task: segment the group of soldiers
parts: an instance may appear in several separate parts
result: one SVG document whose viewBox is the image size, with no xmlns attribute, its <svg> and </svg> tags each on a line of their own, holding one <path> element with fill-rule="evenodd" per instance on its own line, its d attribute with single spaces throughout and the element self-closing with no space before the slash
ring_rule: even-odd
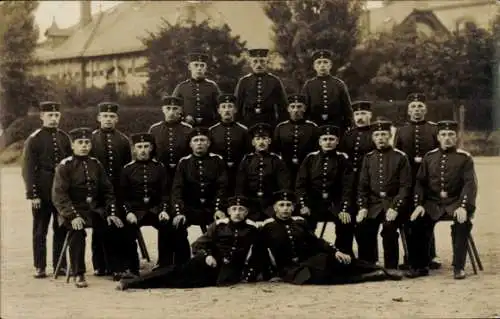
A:
<svg viewBox="0 0 500 319">
<path fill-rule="evenodd" d="M 50 217 L 54 217 L 53 267 L 59 258 L 68 231 L 70 266 L 77 287 L 86 287 L 85 248 L 86 228 L 92 227 L 92 261 L 95 276 L 111 276 L 120 282 L 119 289 L 158 287 L 193 287 L 275 279 L 297 284 L 326 284 L 402 278 L 399 262 L 399 235 L 405 236 L 409 255 L 404 257 L 407 277 L 427 276 L 430 268 L 436 268 L 433 228 L 444 215 L 453 218 L 452 230 L 454 278 L 465 279 L 466 240 L 472 226 L 470 220 L 475 210 L 477 184 L 471 155 L 457 148 L 457 123 L 453 121 L 429 122 L 424 119 L 427 109 L 425 95 L 418 93 L 408 95 L 409 123 L 392 135 L 390 121 L 372 121 L 371 101 L 351 101 L 344 82 L 330 74 L 332 53 L 321 49 L 313 54 L 313 66 L 318 76 L 307 81 L 301 94 L 286 94 L 280 79 L 267 71 L 268 49 L 249 50 L 251 72 L 239 80 L 234 94 L 221 94 L 216 83 L 205 78 L 209 57 L 199 53 L 189 55 L 188 62 L 191 78 L 179 84 L 171 95 L 163 97 L 161 106 L 165 119 L 152 125 L 149 131 L 126 136 L 116 129 L 120 105 L 104 101 L 97 106 L 99 129 L 75 128 L 67 134 L 58 128 L 61 114 L 59 102 L 40 102 L 41 127 L 25 141 L 23 176 L 33 212 L 33 250 L 36 279 L 46 277 L 46 238 Z M 139 258 L 136 241 L 140 228 L 148 224 L 158 230 L 158 264 L 151 273 L 139 276 Z M 318 222 L 331 221 L 335 223 L 335 244 L 330 244 L 314 233 Z M 190 247 L 186 230 L 192 225 L 200 226 L 204 234 Z M 378 232 L 381 224 L 384 267 L 378 266 Z M 358 257 L 353 252 L 354 237 L 358 245 Z M 61 273 L 68 267 L 63 257 Z"/>
</svg>

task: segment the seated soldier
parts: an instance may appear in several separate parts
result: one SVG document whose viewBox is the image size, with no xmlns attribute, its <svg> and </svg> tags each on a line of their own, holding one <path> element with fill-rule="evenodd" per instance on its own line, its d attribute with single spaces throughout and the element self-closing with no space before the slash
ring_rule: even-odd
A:
<svg viewBox="0 0 500 319">
<path fill-rule="evenodd" d="M 168 211 L 170 191 L 166 188 L 169 183 L 166 170 L 163 164 L 153 159 L 155 149 L 153 135 L 148 133 L 140 133 L 131 136 L 133 152 L 135 156 L 135 160 L 125 165 L 122 171 L 120 184 L 123 191 L 123 207 L 126 217 L 127 225 L 126 229 L 129 236 L 129 244 L 132 245 L 128 248 L 130 267 L 132 273 L 139 275 L 139 258 L 136 241 L 140 226 L 149 225 L 155 227 L 158 231 L 158 266 L 163 267 L 170 266 L 174 261 L 174 249 L 175 241 Z"/>
<path fill-rule="evenodd" d="M 99 232 L 104 240 L 103 244 L 110 267 L 115 279 L 119 278 L 125 264 L 125 253 L 121 244 L 125 237 L 121 229 L 123 224 L 116 211 L 114 194 L 112 185 L 101 163 L 96 159 L 88 155 L 91 149 L 91 130 L 87 128 L 78 128 L 69 132 L 72 142 L 73 155 L 64 159 L 56 168 L 52 192 L 52 198 L 55 206 L 65 226 L 72 230 L 69 250 L 72 273 L 76 278 L 75 283 L 78 288 L 87 287 L 87 283 L 85 279 L 85 240 L 86 234 L 85 227 L 92 227 L 94 232 Z"/>
<path fill-rule="evenodd" d="M 355 259 L 337 249 L 324 240 L 317 237 L 311 231 L 303 218 L 299 216 L 291 217 L 296 199 L 294 192 L 284 190 L 274 193 L 274 216 L 263 223 L 259 239 L 263 248 L 267 250 L 269 256 L 268 260 L 274 270 L 275 275 L 286 282 L 294 284 L 336 284 L 383 280 L 390 279 L 399 281 L 402 277 L 398 271 L 390 271 L 379 266 Z"/>
<path fill-rule="evenodd" d="M 247 281 L 251 281 L 255 279 L 256 260 L 253 256 L 253 247 L 257 240 L 258 230 L 254 222 L 246 218 L 248 213 L 247 206 L 247 199 L 241 196 L 234 196 L 229 199 L 227 212 L 229 218 L 220 219 L 210 225 L 206 233 L 196 240 L 192 245 L 194 256 L 186 264 L 159 269 L 150 273 L 137 278 L 121 280 L 117 289 L 124 290 L 131 288 L 141 289 L 160 288 L 191 288 L 213 286 L 225 286 Z"/>
<path fill-rule="evenodd" d="M 464 269 L 467 250 L 467 242 L 472 226 L 471 219 L 475 210 L 477 191 L 477 178 L 475 172 L 473 160 L 469 153 L 457 148 L 457 141 L 458 123 L 453 121 L 440 121 L 438 125 L 438 133 L 437 138 L 440 146 L 425 155 L 417 174 L 416 179 L 414 202 L 416 207 L 410 218 L 410 231 L 409 244 L 411 248 L 409 257 L 411 268 L 407 277 L 427 276 L 429 272 L 428 267 L 431 257 L 430 245 L 435 224 L 444 216 L 453 217 L 452 234 L 454 279 L 464 279 L 466 275 Z"/>
</svg>

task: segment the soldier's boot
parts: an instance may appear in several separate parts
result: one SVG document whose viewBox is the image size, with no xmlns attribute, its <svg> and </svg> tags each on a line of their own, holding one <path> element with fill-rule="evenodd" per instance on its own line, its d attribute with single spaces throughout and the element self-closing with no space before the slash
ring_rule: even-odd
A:
<svg viewBox="0 0 500 319">
<path fill-rule="evenodd" d="M 37 268 L 35 271 L 34 278 L 38 279 L 45 278 L 47 277 L 46 270 L 42 268 Z"/>
<path fill-rule="evenodd" d="M 84 288 L 88 287 L 88 285 L 86 281 L 85 277 L 82 273 L 81 275 L 77 275 L 75 278 L 75 286 L 78 288 Z"/>
</svg>

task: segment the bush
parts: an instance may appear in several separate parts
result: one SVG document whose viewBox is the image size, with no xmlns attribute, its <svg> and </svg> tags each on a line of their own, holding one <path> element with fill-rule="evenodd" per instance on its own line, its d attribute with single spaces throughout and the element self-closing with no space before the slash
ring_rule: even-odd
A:
<svg viewBox="0 0 500 319">
<path fill-rule="evenodd" d="M 22 157 L 23 146 L 23 141 L 18 141 L 14 143 L 13 143 L 0 153 L 0 165 L 20 164 Z"/>
</svg>

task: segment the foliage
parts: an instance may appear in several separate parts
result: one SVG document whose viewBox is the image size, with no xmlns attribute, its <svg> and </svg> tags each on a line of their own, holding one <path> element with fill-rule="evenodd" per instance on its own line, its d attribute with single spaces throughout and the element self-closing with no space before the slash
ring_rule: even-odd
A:
<svg viewBox="0 0 500 319">
<path fill-rule="evenodd" d="M 34 13 L 38 6 L 38 1 L 6 1 L 0 7 L 0 39 L 2 39 L 0 43 L 0 104 L 1 108 L 0 117 L 0 123 L 4 128 L 16 118 L 26 114 L 30 105 L 36 102 L 36 96 L 33 96 L 35 81 L 29 74 L 38 37 L 38 31 L 34 22 Z"/>
<path fill-rule="evenodd" d="M 149 92 L 153 97 L 158 98 L 165 94 L 171 94 L 178 83 L 189 77 L 188 72 L 186 58 L 190 52 L 204 52 L 210 55 L 209 68 L 207 77 L 215 81 L 223 92 L 233 92 L 238 79 L 243 72 L 244 62 L 239 58 L 245 48 L 246 43 L 240 40 L 240 36 L 232 37 L 229 25 L 213 26 L 207 20 L 197 25 L 194 21 L 186 24 L 177 24 L 173 25 L 164 20 L 164 24 L 159 32 L 155 34 L 151 33 L 148 38 L 142 40 L 148 49 L 149 69 L 149 77 L 148 84 Z"/>
<path fill-rule="evenodd" d="M 299 91 L 306 80 L 313 75 L 311 56 L 312 52 L 318 49 L 329 49 L 334 53 L 332 73 L 334 73 L 348 62 L 349 56 L 358 43 L 358 22 L 361 14 L 364 1 L 358 0 L 306 0 L 302 1 L 268 1 L 264 6 L 266 14 L 274 24 L 273 26 L 275 49 L 285 61 L 279 73 L 282 77 L 286 87 L 295 91 Z"/>
</svg>

